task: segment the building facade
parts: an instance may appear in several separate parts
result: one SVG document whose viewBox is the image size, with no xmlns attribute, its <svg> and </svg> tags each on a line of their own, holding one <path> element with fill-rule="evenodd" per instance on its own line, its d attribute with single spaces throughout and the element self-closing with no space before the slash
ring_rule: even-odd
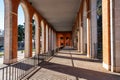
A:
<svg viewBox="0 0 120 80">
<path fill-rule="evenodd" d="M 56 45 L 57 43 L 57 47 L 61 47 L 70 46 L 68 47 L 72 46 L 72 33 L 70 32 L 57 32 L 57 37 L 56 35 L 57 40 Z"/>
</svg>

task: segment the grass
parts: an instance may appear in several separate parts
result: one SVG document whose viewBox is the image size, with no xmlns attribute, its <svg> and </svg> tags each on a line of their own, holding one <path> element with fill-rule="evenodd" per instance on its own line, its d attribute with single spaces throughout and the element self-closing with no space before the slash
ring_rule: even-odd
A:
<svg viewBox="0 0 120 80">
<path fill-rule="evenodd" d="M 35 49 L 32 49 L 33 52 L 35 52 Z"/>
<path fill-rule="evenodd" d="M 0 52 L 0 56 L 3 56 L 4 55 L 3 52 Z"/>
</svg>

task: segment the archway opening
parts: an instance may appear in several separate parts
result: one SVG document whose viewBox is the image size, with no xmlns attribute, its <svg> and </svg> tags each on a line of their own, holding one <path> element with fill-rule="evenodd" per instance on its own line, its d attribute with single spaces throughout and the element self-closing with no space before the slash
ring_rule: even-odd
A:
<svg viewBox="0 0 120 80">
<path fill-rule="evenodd" d="M 25 48 L 25 17 L 24 10 L 21 4 L 19 4 L 18 9 L 18 46 L 17 59 L 19 60 L 24 58 Z"/>
<path fill-rule="evenodd" d="M 33 15 L 32 22 L 32 56 L 36 55 L 35 54 L 35 44 L 36 46 L 35 41 L 35 32 L 36 22 L 34 17 Z"/>
<path fill-rule="evenodd" d="M 33 57 L 36 53 L 37 45 L 37 39 L 40 38 L 36 35 L 38 35 L 39 24 L 38 26 L 38 18 L 36 14 L 34 14 L 32 20 L 32 55 Z"/>
<path fill-rule="evenodd" d="M 0 6 L 1 4 L 0 11 L 0 64 L 3 64 L 4 54 L 4 4 L 3 0 L 0 0 Z"/>
<path fill-rule="evenodd" d="M 98 44 L 97 49 L 97 58 L 102 59 L 103 58 L 102 47 L 102 0 L 97 0 L 97 38 L 98 42 L 97 40 L 98 43 L 97 46 Z"/>
</svg>

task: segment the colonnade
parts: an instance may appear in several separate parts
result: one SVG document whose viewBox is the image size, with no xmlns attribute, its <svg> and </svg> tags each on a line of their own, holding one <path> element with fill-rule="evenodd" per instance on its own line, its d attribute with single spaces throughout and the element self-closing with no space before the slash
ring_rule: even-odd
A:
<svg viewBox="0 0 120 80">
<path fill-rule="evenodd" d="M 56 48 L 56 32 L 44 18 L 40 15 L 36 9 L 32 7 L 32 6 L 28 1 L 24 0 L 4 0 L 5 8 L 5 41 L 4 48 L 5 46 L 4 55 L 4 63 L 9 64 L 9 63 L 13 63 L 17 61 L 17 54 L 18 46 L 17 48 L 18 42 L 18 29 L 17 24 L 18 12 L 17 12 L 18 10 L 18 6 L 21 5 L 23 9 L 25 17 L 25 58 L 33 57 L 32 56 L 32 21 L 33 15 L 36 23 L 35 30 L 35 54 L 39 54 L 43 53 L 42 54 L 51 50 L 57 49 Z"/>
<path fill-rule="evenodd" d="M 120 62 L 119 64 L 120 58 L 120 36 L 119 38 L 120 32 L 120 28 L 119 24 L 120 19 L 119 15 L 120 11 L 119 7 L 120 3 L 120 1 L 116 0 L 102 0 L 102 38 L 103 44 L 102 42 L 103 65 L 104 68 L 111 71 L 120 72 Z M 82 54 L 87 54 L 87 57 L 92 58 L 97 58 L 98 51 L 97 48 L 97 42 L 98 44 L 97 35 L 97 0 L 82 0 L 80 8 L 76 18 L 75 25 L 73 27 L 73 45 L 78 47 L 77 48 L 78 52 L 80 52 Z M 77 37 L 77 41 L 76 39 Z"/>
<path fill-rule="evenodd" d="M 32 7 L 31 3 L 30 3 L 26 0 L 4 0 L 5 8 L 5 41 L 4 45 L 5 49 L 4 54 L 4 63 L 8 63 L 7 64 L 16 62 L 17 60 L 17 49 L 18 39 L 17 41 L 18 35 L 18 29 L 17 25 L 18 9 L 19 4 L 21 4 L 23 8 L 25 16 L 25 57 L 31 57 L 32 55 L 32 17 L 35 16 L 36 25 L 35 34 L 36 54 L 38 54 L 50 51 L 56 49 L 56 32 L 53 28 L 47 21 L 47 20 L 43 18 L 37 10 Z M 103 35 L 102 39 L 103 43 L 102 42 L 103 48 L 103 67 L 109 70 L 117 72 L 120 72 L 120 62 L 119 64 L 120 58 L 120 36 L 119 38 L 120 30 L 120 26 L 119 28 L 120 22 L 119 24 L 120 18 L 119 16 L 120 10 L 119 8 L 120 2 L 119 0 L 102 0 L 102 26 L 103 30 L 102 31 Z M 82 0 L 81 3 L 79 11 L 77 15 L 75 23 L 73 28 L 72 33 L 73 46 L 78 49 L 79 52 L 83 54 L 86 53 L 89 58 L 96 58 L 98 52 L 97 51 L 97 26 L 97 0 Z M 42 31 L 41 33 L 40 35 L 40 31 Z"/>
</svg>

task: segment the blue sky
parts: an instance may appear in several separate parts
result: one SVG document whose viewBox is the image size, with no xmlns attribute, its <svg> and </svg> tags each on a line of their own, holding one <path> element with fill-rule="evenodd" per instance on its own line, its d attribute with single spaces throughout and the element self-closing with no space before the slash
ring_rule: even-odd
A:
<svg viewBox="0 0 120 80">
<path fill-rule="evenodd" d="M 4 5 L 3 0 L 0 0 L 0 29 L 4 30 Z M 18 24 L 23 24 L 24 22 L 24 14 L 21 6 L 19 4 L 18 11 Z"/>
</svg>

